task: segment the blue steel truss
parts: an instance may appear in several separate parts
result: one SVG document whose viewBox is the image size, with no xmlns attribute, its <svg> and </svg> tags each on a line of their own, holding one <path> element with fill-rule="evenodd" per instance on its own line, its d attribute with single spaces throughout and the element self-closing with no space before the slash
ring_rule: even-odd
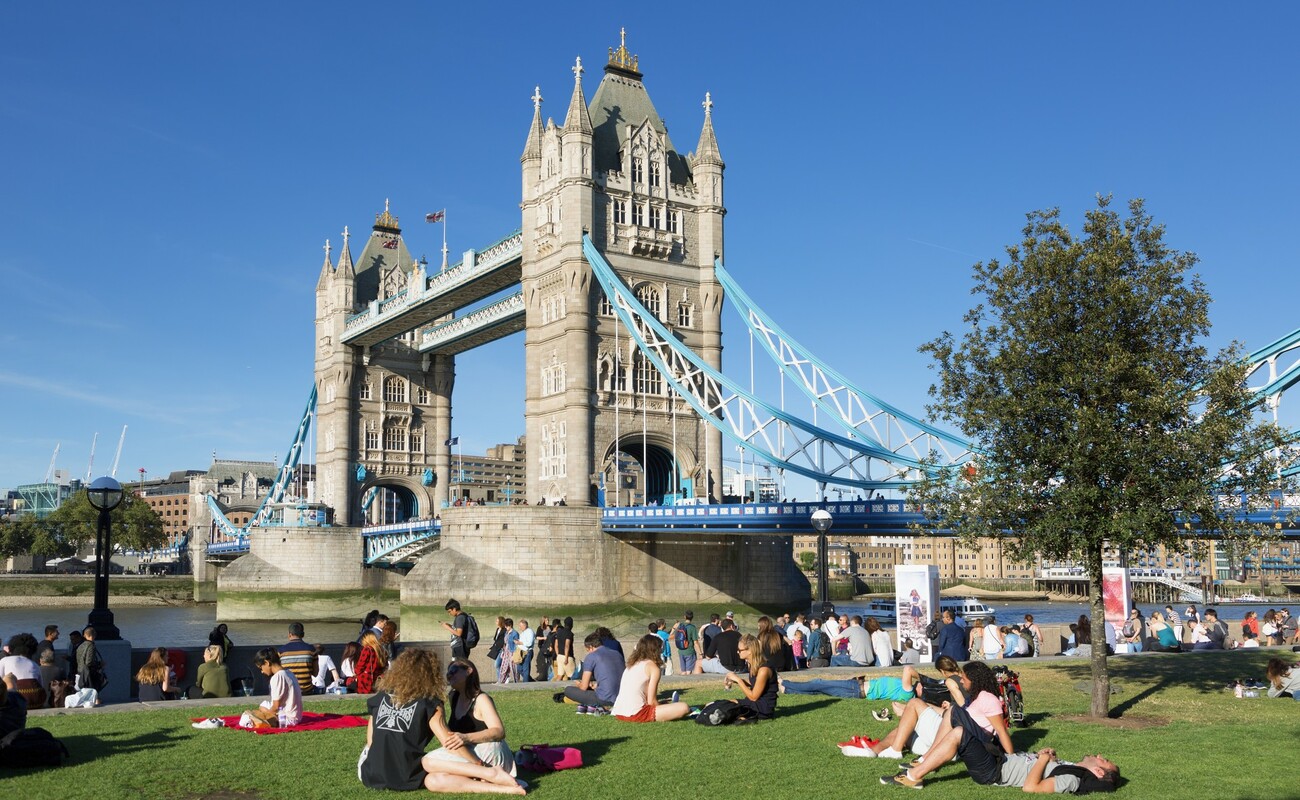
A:
<svg viewBox="0 0 1300 800">
<path fill-rule="evenodd" d="M 715 273 L 728 298 L 740 311 L 748 327 L 787 377 L 815 404 L 844 427 L 851 436 L 870 441 L 900 456 L 910 456 L 908 464 L 936 453 L 942 466 L 960 464 L 976 454 L 971 443 L 951 433 L 935 427 L 859 388 L 792 338 L 758 307 L 718 260 L 715 264 Z"/>
<path fill-rule="evenodd" d="M 242 527 L 235 526 L 226 516 L 213 495 L 208 495 L 207 502 L 217 529 L 220 534 L 229 538 L 242 539 L 248 535 L 250 529 L 261 525 L 266 522 L 272 511 L 271 505 L 282 502 L 286 491 L 291 482 L 294 471 L 298 465 L 315 416 L 317 396 L 317 388 L 313 384 L 307 404 L 293 441 L 277 474 L 276 479 L 247 525 Z M 211 544 L 208 552 L 212 552 Z"/>
<path fill-rule="evenodd" d="M 667 380 L 674 390 L 707 422 L 737 444 L 778 467 L 817 481 L 872 490 L 901 487 L 911 483 L 921 467 L 920 459 L 893 452 L 873 442 L 859 438 L 853 439 L 825 430 L 763 402 L 704 362 L 696 353 L 681 343 L 642 305 L 605 260 L 587 235 L 583 237 L 584 255 L 619 318 L 641 352 Z"/>
<path fill-rule="evenodd" d="M 1272 412 L 1276 422 L 1282 394 L 1300 382 L 1300 329 L 1297 329 L 1247 356 L 1247 385 L 1262 405 Z M 1282 475 L 1289 477 L 1300 475 L 1300 457 L 1294 463 L 1283 470 Z M 1300 431 L 1292 431 L 1292 440 L 1300 440 Z M 1263 383 L 1251 383 L 1262 379 Z"/>
<path fill-rule="evenodd" d="M 402 563 L 409 560 L 419 552 L 434 545 L 440 536 L 441 520 L 421 520 L 417 521 L 370 527 L 363 530 L 364 552 L 364 563 L 368 565 Z"/>
</svg>

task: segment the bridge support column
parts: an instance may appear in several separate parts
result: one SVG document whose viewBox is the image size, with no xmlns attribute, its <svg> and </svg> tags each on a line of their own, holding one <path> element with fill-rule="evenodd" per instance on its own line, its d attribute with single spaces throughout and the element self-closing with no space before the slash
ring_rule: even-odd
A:
<svg viewBox="0 0 1300 800">
<path fill-rule="evenodd" d="M 431 358 L 433 412 L 432 417 L 433 441 L 425 445 L 432 450 L 435 479 L 433 494 L 435 507 L 427 511 L 427 516 L 436 516 L 449 501 L 452 472 L 451 449 L 445 444 L 451 438 L 452 406 L 452 397 L 455 380 L 454 357 L 436 354 Z"/>
<path fill-rule="evenodd" d="M 208 542 L 202 537 L 196 533 L 192 533 L 188 547 L 193 579 L 193 598 L 195 602 L 214 602 L 217 598 L 217 567 L 207 561 L 207 554 Z"/>
<path fill-rule="evenodd" d="M 453 596 L 469 610 L 543 608 L 634 602 L 687 604 L 734 604 L 762 608 L 804 608 L 811 600 L 810 584 L 794 563 L 790 536 L 729 536 L 706 533 L 658 534 L 622 533 L 613 536 L 600 530 L 599 508 L 527 507 L 445 509 L 439 550 L 424 557 L 402 582 L 402 636 L 419 641 L 445 638 L 443 605 Z"/>
</svg>

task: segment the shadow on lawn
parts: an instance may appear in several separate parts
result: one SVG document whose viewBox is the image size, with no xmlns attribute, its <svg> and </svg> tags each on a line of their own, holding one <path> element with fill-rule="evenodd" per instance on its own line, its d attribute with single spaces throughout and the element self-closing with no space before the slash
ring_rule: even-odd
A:
<svg viewBox="0 0 1300 800">
<path fill-rule="evenodd" d="M 776 718 L 779 719 L 817 710 L 839 703 L 842 700 L 834 698 L 828 698 L 809 702 L 804 702 L 797 705 L 779 704 L 776 714 Z"/>
<path fill-rule="evenodd" d="M 71 754 L 70 764 L 88 763 L 100 759 L 145 750 L 154 750 L 168 747 L 183 737 L 172 731 L 152 731 L 135 735 L 120 733 L 108 733 L 100 736 L 77 735 L 60 737 Z"/>
</svg>

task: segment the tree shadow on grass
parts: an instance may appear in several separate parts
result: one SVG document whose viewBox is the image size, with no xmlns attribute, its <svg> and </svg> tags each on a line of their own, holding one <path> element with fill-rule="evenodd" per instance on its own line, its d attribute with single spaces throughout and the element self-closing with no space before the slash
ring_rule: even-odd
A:
<svg viewBox="0 0 1300 800">
<path fill-rule="evenodd" d="M 818 710 L 843 701 L 844 700 L 833 698 L 828 698 L 809 702 L 804 702 L 797 705 L 779 705 L 776 712 L 776 719 L 779 719 Z"/>
<path fill-rule="evenodd" d="M 151 731 L 135 735 L 120 733 L 106 733 L 100 736 L 84 735 L 76 735 L 60 737 L 68 749 L 71 757 L 68 763 L 73 764 L 89 763 L 101 759 L 135 752 L 168 748 L 184 737 L 172 731 Z"/>
</svg>

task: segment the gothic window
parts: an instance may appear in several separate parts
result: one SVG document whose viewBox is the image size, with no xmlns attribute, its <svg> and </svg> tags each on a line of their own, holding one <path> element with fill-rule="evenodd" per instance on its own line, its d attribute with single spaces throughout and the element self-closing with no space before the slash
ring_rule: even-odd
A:
<svg viewBox="0 0 1300 800">
<path fill-rule="evenodd" d="M 384 449 L 388 451 L 406 451 L 406 429 L 398 427 L 390 427 L 385 430 L 384 437 Z"/>
<path fill-rule="evenodd" d="M 599 305 L 599 316 L 610 317 L 614 316 L 614 311 L 613 306 L 608 297 L 608 296 L 602 294 Z"/>
<path fill-rule="evenodd" d="M 683 303 L 678 305 L 677 323 L 679 327 L 686 328 L 692 327 L 693 321 L 693 307 L 689 304 Z"/>
<path fill-rule="evenodd" d="M 411 452 L 419 453 L 423 451 L 423 430 L 412 430 L 410 433 L 410 448 Z"/>
<path fill-rule="evenodd" d="M 542 321 L 544 325 L 562 319 L 566 312 L 566 301 L 563 293 L 555 293 L 545 297 L 542 302 Z"/>
<path fill-rule="evenodd" d="M 639 302 L 657 319 L 659 318 L 661 309 L 660 296 L 658 289 L 652 285 L 646 284 L 637 289 L 636 295 Z"/>
<path fill-rule="evenodd" d="M 660 184 L 660 166 L 658 160 L 652 160 L 650 163 L 650 185 L 657 188 Z"/>
<path fill-rule="evenodd" d="M 637 392 L 646 395 L 660 395 L 663 389 L 662 376 L 653 364 L 647 359 L 643 357 L 638 361 L 637 378 Z"/>
<path fill-rule="evenodd" d="M 627 200 L 613 200 L 613 213 L 615 224 L 627 224 Z"/>
<path fill-rule="evenodd" d="M 660 229 L 661 209 L 653 205 L 649 207 L 649 227 L 655 229 Z"/>
<path fill-rule="evenodd" d="M 644 179 L 644 160 L 640 157 L 633 157 L 632 162 L 632 181 L 634 185 L 638 185 L 642 183 Z"/>
<path fill-rule="evenodd" d="M 429 397 L 428 390 L 424 387 L 416 387 L 416 402 L 419 404 L 427 404 L 429 401 Z"/>
<path fill-rule="evenodd" d="M 401 377 L 395 376 L 391 376 L 384 381 L 384 398 L 385 402 L 399 403 L 405 403 L 407 397 L 405 381 Z"/>
<path fill-rule="evenodd" d="M 372 385 L 368 382 L 363 383 L 361 387 L 359 396 L 361 400 L 368 400 L 372 399 Z"/>
<path fill-rule="evenodd" d="M 680 232 L 680 212 L 676 211 L 670 211 L 667 216 L 668 222 L 668 228 L 669 232 L 676 234 Z"/>
<path fill-rule="evenodd" d="M 377 431 L 373 430 L 366 430 L 365 435 L 366 449 L 371 451 L 379 449 L 379 435 Z"/>
<path fill-rule="evenodd" d="M 633 224 L 636 226 L 644 226 L 644 206 L 639 203 L 632 203 L 632 210 Z"/>
<path fill-rule="evenodd" d="M 334 402 L 336 398 L 336 387 L 333 381 L 331 381 L 326 384 L 325 395 L 326 402 Z"/>
</svg>

